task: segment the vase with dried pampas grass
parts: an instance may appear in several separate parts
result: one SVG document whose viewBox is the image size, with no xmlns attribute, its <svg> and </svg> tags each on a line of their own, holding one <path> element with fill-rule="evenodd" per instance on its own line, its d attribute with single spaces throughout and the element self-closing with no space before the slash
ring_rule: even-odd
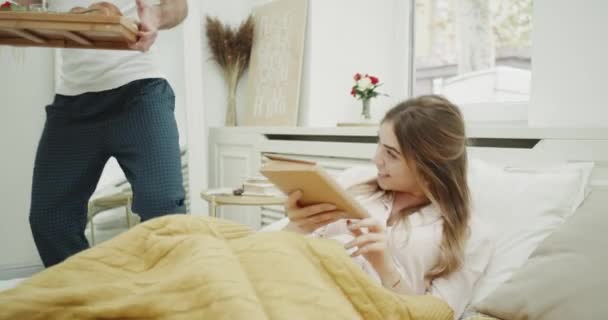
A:
<svg viewBox="0 0 608 320">
<path fill-rule="evenodd" d="M 233 29 L 227 25 L 221 23 L 218 19 L 206 16 L 206 33 L 212 57 L 219 65 L 222 69 L 228 92 L 227 109 L 225 123 L 226 126 L 236 126 L 236 91 L 239 80 L 249 65 L 253 40 L 254 21 L 250 15 L 238 28 Z"/>
</svg>

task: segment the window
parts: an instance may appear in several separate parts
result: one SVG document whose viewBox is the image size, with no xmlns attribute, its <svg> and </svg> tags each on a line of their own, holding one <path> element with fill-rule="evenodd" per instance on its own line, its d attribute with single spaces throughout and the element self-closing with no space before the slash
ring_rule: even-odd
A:
<svg viewBox="0 0 608 320">
<path fill-rule="evenodd" d="M 415 72 L 414 95 L 435 93 L 444 95 L 460 106 L 482 104 L 486 107 L 498 105 L 527 105 L 530 93 L 531 69 L 531 56 L 532 0 L 415 0 Z"/>
</svg>

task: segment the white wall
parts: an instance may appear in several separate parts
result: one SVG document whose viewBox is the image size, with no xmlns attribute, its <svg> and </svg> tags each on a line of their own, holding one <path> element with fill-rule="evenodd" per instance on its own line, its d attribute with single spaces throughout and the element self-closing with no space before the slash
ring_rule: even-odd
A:
<svg viewBox="0 0 608 320">
<path fill-rule="evenodd" d="M 0 201 L 2 208 L 0 227 L 0 279 L 14 278 L 25 275 L 40 268 L 41 263 L 35 247 L 29 226 L 29 215 L 31 180 L 36 149 L 44 123 L 45 115 L 44 107 L 51 102 L 54 90 L 53 50 L 47 49 L 17 49 L 0 46 L 0 148 L 2 156 L 0 163 Z"/>
<path fill-rule="evenodd" d="M 408 0 L 379 0 L 375 1 L 361 0 L 310 0 L 302 84 L 299 124 L 303 126 L 334 126 L 336 122 L 357 120 L 361 109 L 360 102 L 349 95 L 353 83 L 352 76 L 357 72 L 365 72 L 379 76 L 384 85 L 382 91 L 388 93 L 391 97 L 378 97 L 372 103 L 372 113 L 377 119 L 396 102 L 406 97 L 408 72 L 407 68 L 408 36 Z M 226 88 L 217 65 L 211 58 L 203 28 L 203 89 L 205 93 L 204 104 L 208 127 L 224 126 Z M 270 2 L 265 0 L 227 0 L 225 1 L 206 1 L 201 4 L 201 13 L 203 22 L 206 15 L 216 16 L 222 21 L 236 27 L 245 19 L 254 6 Z M 237 119 L 241 119 L 247 106 L 247 86 L 248 76 L 247 72 L 240 82 L 237 97 Z"/>
<path fill-rule="evenodd" d="M 200 197 L 200 192 L 207 188 L 207 138 L 205 122 L 206 118 L 203 99 L 204 95 L 203 89 L 201 30 L 201 0 L 189 0 L 189 15 L 182 25 L 183 30 L 182 53 L 182 66 L 184 73 L 184 100 L 188 141 L 188 154 L 190 201 L 190 209 L 192 214 L 204 214 L 208 211 L 206 204 Z"/>
<path fill-rule="evenodd" d="M 361 109 L 361 102 L 350 95 L 350 90 L 353 84 L 353 75 L 357 72 L 373 74 L 379 77 L 384 84 L 379 90 L 390 95 L 387 97 L 378 97 L 372 100 L 372 117 L 377 120 L 394 104 L 407 96 L 408 70 L 407 66 L 408 54 L 408 1 L 400 0 L 378 0 L 374 1 L 360 0 L 311 0 L 310 2 L 301 104 L 299 124 L 303 126 L 334 126 L 338 122 L 358 120 Z"/>
<path fill-rule="evenodd" d="M 608 127 L 608 104 L 605 96 L 608 71 L 608 43 L 606 39 L 608 2 L 601 0 L 570 1 L 566 0 L 535 0 L 534 5 L 534 18 L 532 56 L 532 86 L 529 122 L 531 126 L 592 127 Z"/>
</svg>

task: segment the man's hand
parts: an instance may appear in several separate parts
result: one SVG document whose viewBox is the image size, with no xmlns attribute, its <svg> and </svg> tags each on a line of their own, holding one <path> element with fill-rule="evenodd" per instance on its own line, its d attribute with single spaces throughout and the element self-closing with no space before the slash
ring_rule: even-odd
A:
<svg viewBox="0 0 608 320">
<path fill-rule="evenodd" d="M 136 0 L 138 16 L 140 20 L 136 43 L 130 45 L 131 49 L 147 52 L 156 41 L 161 24 L 161 13 L 159 7 L 155 5 L 150 5 L 144 0 Z"/>
<path fill-rule="evenodd" d="M 150 5 L 144 0 L 136 0 L 140 22 L 137 42 L 131 45 L 130 48 L 144 52 L 148 51 L 155 42 L 158 35 L 159 30 L 172 28 L 180 24 L 186 17 L 188 13 L 188 9 L 187 0 L 161 0 L 159 5 Z"/>
</svg>

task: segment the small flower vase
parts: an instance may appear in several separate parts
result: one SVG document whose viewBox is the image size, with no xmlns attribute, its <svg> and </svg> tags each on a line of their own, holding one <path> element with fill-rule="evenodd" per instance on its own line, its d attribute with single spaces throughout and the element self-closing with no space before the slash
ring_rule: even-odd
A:
<svg viewBox="0 0 608 320">
<path fill-rule="evenodd" d="M 372 99 L 367 98 L 369 99 L 362 99 L 362 111 L 361 115 L 364 121 L 369 121 L 371 120 L 370 100 Z"/>
</svg>

